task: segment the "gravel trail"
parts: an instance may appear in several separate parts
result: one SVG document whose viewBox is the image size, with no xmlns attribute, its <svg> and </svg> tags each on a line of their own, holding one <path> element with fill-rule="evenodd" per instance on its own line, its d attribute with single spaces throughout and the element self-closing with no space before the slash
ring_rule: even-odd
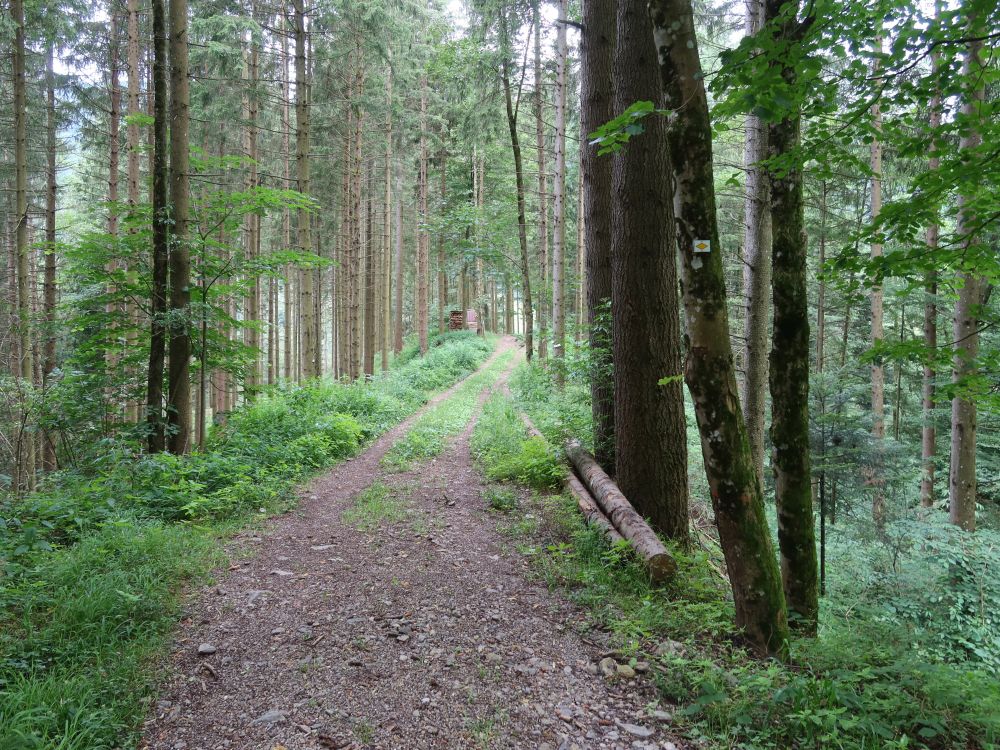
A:
<svg viewBox="0 0 1000 750">
<path fill-rule="evenodd" d="M 249 750 L 483 748 L 667 750 L 684 745 L 670 736 L 668 714 L 648 711 L 656 693 L 642 674 L 605 676 L 599 666 L 606 655 L 599 634 L 577 635 L 584 613 L 531 578 L 527 562 L 497 530 L 497 519 L 483 500 L 484 483 L 468 451 L 475 417 L 442 455 L 403 473 L 390 473 L 379 464 L 382 457 L 416 420 L 418 413 L 380 438 L 363 453 L 313 482 L 298 509 L 272 520 L 261 533 L 237 536 L 232 549 L 235 564 L 217 574 L 218 583 L 193 597 L 177 633 L 167 679 L 147 721 L 141 747 L 159 750 Z M 341 516 L 373 482 L 382 489 L 377 499 L 389 513 L 376 524 L 360 524 L 356 515 Z M 484 366 L 516 344 L 507 338 Z M 504 385 L 510 368 L 479 398 Z M 453 388 L 432 401 L 448 399 Z"/>
</svg>

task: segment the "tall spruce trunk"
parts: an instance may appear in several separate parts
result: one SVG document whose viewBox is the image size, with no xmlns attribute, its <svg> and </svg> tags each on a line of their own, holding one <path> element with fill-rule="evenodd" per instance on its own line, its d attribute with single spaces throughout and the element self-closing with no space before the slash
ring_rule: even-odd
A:
<svg viewBox="0 0 1000 750">
<path fill-rule="evenodd" d="M 537 344 L 537 350 L 539 361 L 547 359 L 548 317 L 548 204 L 545 142 L 543 125 L 544 95 L 541 50 L 541 27 L 540 0 L 534 0 L 534 87 L 536 158 L 538 170 L 538 259 L 540 274 L 540 287 L 538 297 L 538 320 L 539 330 Z"/>
<path fill-rule="evenodd" d="M 165 0 L 151 0 L 153 35 L 153 61 L 152 66 L 154 122 L 153 128 L 152 201 L 153 214 L 152 235 L 152 270 L 150 312 L 150 346 L 147 385 L 147 398 L 146 415 L 148 426 L 148 449 L 152 454 L 166 449 L 165 425 L 163 415 L 163 387 L 167 330 L 166 323 L 170 215 L 168 192 L 169 171 L 168 166 L 168 59 L 167 54 L 168 40 Z"/>
<path fill-rule="evenodd" d="M 792 626 L 812 636 L 817 629 L 819 585 L 813 514 L 809 434 L 809 379 L 810 335 L 807 280 L 808 241 L 804 226 L 804 204 L 801 166 L 797 162 L 801 138 L 801 114 L 795 107 L 769 126 L 768 138 L 771 160 L 785 165 L 780 172 L 769 169 L 773 264 L 773 333 L 770 357 L 770 388 L 772 404 L 771 441 L 774 448 L 775 498 L 782 579 L 787 606 L 793 614 Z M 800 38 L 796 6 L 787 7 L 788 0 L 766 0 L 766 22 L 776 25 L 778 42 L 793 46 Z M 781 75 L 790 89 L 796 86 L 796 72 L 790 65 L 781 65 Z"/>
<path fill-rule="evenodd" d="M 404 251 L 403 234 L 403 204 L 402 195 L 403 179 L 401 166 L 397 163 L 395 172 L 396 188 L 395 220 L 396 224 L 394 257 L 395 277 L 394 290 L 395 298 L 393 350 L 397 355 L 402 351 L 404 334 L 403 327 L 403 294 L 404 268 L 403 255 Z"/>
<path fill-rule="evenodd" d="M 416 321 L 420 351 L 424 355 L 428 350 L 428 307 L 429 235 L 426 228 L 428 219 L 428 155 L 427 132 L 427 111 L 428 89 L 427 75 L 422 75 L 420 86 L 420 127 L 418 188 L 419 214 L 416 295 Z"/>
<path fill-rule="evenodd" d="M 393 152 L 392 148 L 393 128 L 392 108 L 393 94 L 393 76 L 391 66 L 387 71 L 387 99 L 386 148 L 384 172 L 385 194 L 383 216 L 383 287 L 382 291 L 383 311 L 383 321 L 381 349 L 381 370 L 388 371 L 392 312 L 391 307 L 392 275 L 391 225 L 392 205 L 392 168 Z"/>
<path fill-rule="evenodd" d="M 762 479 L 765 447 L 765 417 L 768 376 L 771 277 L 772 273 L 772 238 L 769 187 L 764 164 L 768 155 L 768 128 L 766 123 L 755 114 L 747 114 L 745 125 L 744 162 L 747 171 L 744 210 L 744 260 L 743 267 L 744 327 L 743 378 L 741 384 L 741 401 L 755 466 Z M 746 34 L 750 36 L 760 31 L 764 24 L 765 0 L 746 0 Z"/>
<path fill-rule="evenodd" d="M 522 298 L 525 350 L 526 358 L 530 363 L 533 352 L 533 316 L 529 258 L 526 229 L 525 193 L 523 168 L 521 151 L 517 128 L 517 116 L 512 97 L 509 63 L 505 58 L 501 65 L 502 84 L 504 91 L 506 113 L 515 167 L 515 177 L 518 217 L 518 236 L 521 254 Z"/>
<path fill-rule="evenodd" d="M 933 507 L 936 500 L 935 484 L 936 462 L 936 427 L 934 417 L 935 401 L 935 372 L 932 360 L 929 355 L 923 365 L 922 374 L 921 480 L 920 489 L 921 506 L 927 508 Z M 937 271 L 932 269 L 927 272 L 925 279 L 925 297 L 923 315 L 923 343 L 928 353 L 936 352 L 938 346 L 937 327 Z M 932 133 L 937 131 L 941 123 L 941 93 L 936 89 L 931 101 L 929 124 Z M 926 229 L 925 241 L 929 252 L 933 255 L 938 247 L 940 227 L 935 223 Z M 940 167 L 940 157 L 933 149 L 927 166 L 931 171 Z M 931 67 L 937 72 L 940 55 L 936 51 L 931 54 Z M 934 4 L 936 16 L 940 14 L 940 0 Z"/>
<path fill-rule="evenodd" d="M 119 61 L 120 56 L 118 14 L 113 4 L 110 8 L 108 60 L 109 86 L 108 154 L 109 158 L 107 199 L 109 205 L 107 225 L 107 233 L 116 244 L 118 236 L 119 210 L 120 135 L 121 117 L 121 95 Z M 112 279 L 107 286 L 107 291 L 112 300 L 107 303 L 106 310 L 108 315 L 109 345 L 105 352 L 105 361 L 109 376 L 117 371 L 121 355 L 119 305 L 114 299 L 117 295 L 117 285 Z M 120 418 L 117 394 L 109 387 L 107 408 L 115 422 Z M 118 257 L 113 257 L 107 264 L 106 270 L 113 279 L 119 267 Z"/>
<path fill-rule="evenodd" d="M 872 362 L 871 371 L 872 436 L 874 444 L 873 463 L 869 470 L 868 482 L 872 491 L 872 509 L 873 521 L 880 530 L 885 524 L 886 516 L 884 489 L 884 440 L 885 434 L 884 405 L 885 373 L 883 360 L 880 355 Z M 878 100 L 872 104 L 871 114 L 875 136 L 871 143 L 870 156 L 871 178 L 871 219 L 873 223 L 877 221 L 881 211 L 882 199 L 882 145 L 879 137 L 882 127 L 882 117 Z M 871 323 L 871 338 L 872 346 L 880 345 L 884 337 L 883 289 L 880 283 L 872 288 L 870 295 Z M 877 75 L 880 68 L 879 56 L 882 52 L 882 36 L 876 36 L 875 56 L 873 64 L 873 76 Z M 873 261 L 883 255 L 882 243 L 876 241 L 871 244 L 870 253 Z"/>
<path fill-rule="evenodd" d="M 364 375 L 369 378 L 374 375 L 375 350 L 376 342 L 376 311 L 377 307 L 376 290 L 377 277 L 376 272 L 376 245 L 373 232 L 373 212 L 374 168 L 368 167 L 368 187 L 366 199 L 366 241 L 364 257 L 365 258 L 364 299 Z"/>
<path fill-rule="evenodd" d="M 552 288 L 553 356 L 561 361 L 565 355 L 565 328 L 566 304 L 565 281 L 566 191 L 566 85 L 568 61 L 567 26 L 567 0 L 559 0 L 557 24 L 557 55 L 555 121 L 555 155 L 553 195 Z M 565 379 L 564 367 L 557 367 L 555 374 L 557 384 L 562 385 Z"/>
<path fill-rule="evenodd" d="M 668 132 L 675 185 L 675 214 L 682 271 L 686 332 L 689 345 L 685 373 L 698 424 L 706 474 L 733 593 L 737 624 L 743 629 L 750 644 L 757 652 L 788 658 L 788 622 L 781 579 L 764 511 L 762 487 L 755 467 L 738 397 L 727 310 L 725 283 L 715 204 L 711 126 L 690 0 L 651 0 L 649 5 L 665 96 L 664 107 L 673 111 Z M 671 180 L 670 172 L 661 178 Z"/>
<path fill-rule="evenodd" d="M 17 301 L 17 330 L 19 358 L 16 374 L 28 381 L 32 381 L 33 367 L 30 292 L 30 247 L 28 237 L 28 184 L 27 171 L 28 161 L 26 111 L 25 48 L 25 31 L 24 8 L 22 0 L 11 0 L 10 11 L 15 29 L 12 56 L 15 181 L 15 246 Z"/>
<path fill-rule="evenodd" d="M 447 282 L 444 232 L 439 230 L 437 238 L 438 292 L 438 325 L 439 333 L 444 333 L 447 329 Z M 442 149 L 439 156 L 440 171 L 439 204 L 440 215 L 444 217 L 446 209 L 447 171 L 447 152 Z"/>
<path fill-rule="evenodd" d="M 189 149 L 189 101 L 187 0 L 170 0 L 170 68 L 171 72 L 170 127 L 170 196 L 172 225 L 169 262 L 170 296 L 168 399 L 167 417 L 170 434 L 168 443 L 171 453 L 184 454 L 190 450 L 192 421 L 190 372 L 191 351 L 190 320 L 190 247 L 188 233 L 190 188 Z"/>
<path fill-rule="evenodd" d="M 594 453 L 597 462 L 608 471 L 615 467 L 614 444 L 614 400 L 611 356 L 612 336 L 610 321 L 606 319 L 612 295 L 611 258 L 611 206 L 612 158 L 597 156 L 597 147 L 586 137 L 612 118 L 612 61 L 615 38 L 615 16 L 613 0 L 587 0 L 583 5 L 583 28 L 581 34 L 581 143 L 583 181 L 582 214 L 585 218 L 586 308 L 591 354 L 591 393 Z"/>
<path fill-rule="evenodd" d="M 257 85 L 259 74 L 259 51 L 252 41 L 250 47 L 244 52 L 244 75 L 246 90 L 244 102 L 245 127 L 244 132 L 244 153 L 248 160 L 245 182 L 246 189 L 253 192 L 258 186 L 258 129 L 257 125 L 258 107 Z M 254 272 L 245 300 L 245 317 L 251 324 L 246 330 L 245 343 L 251 351 L 252 362 L 244 384 L 246 396 L 252 399 L 261 380 L 260 348 L 261 344 L 259 327 L 261 286 L 259 273 Z M 245 256 L 252 261 L 260 255 L 260 216 L 253 212 L 246 215 L 244 222 Z"/>
<path fill-rule="evenodd" d="M 47 166 L 43 309 L 46 326 L 42 368 L 42 389 L 47 393 L 56 364 L 56 319 L 57 285 L 56 276 L 57 267 L 56 244 L 57 177 L 57 158 L 56 118 L 53 45 L 50 41 L 46 49 L 46 96 L 47 100 L 46 127 L 46 144 Z M 50 471 L 57 469 L 57 462 L 54 436 L 47 431 L 42 436 L 42 446 L 41 462 L 43 470 Z"/>
<path fill-rule="evenodd" d="M 960 391 L 952 398 L 949 485 L 949 517 L 951 522 L 966 531 L 976 531 L 977 460 L 977 407 L 975 397 L 960 390 L 967 379 L 978 374 L 979 334 L 981 310 L 988 282 L 977 273 L 975 256 L 985 250 L 977 248 L 980 242 L 977 226 L 979 219 L 973 212 L 975 196 L 964 192 L 959 195 L 959 215 L 956 230 L 966 250 L 966 268 L 961 274 L 953 321 L 953 338 L 955 349 L 953 363 L 953 382 L 959 385 Z M 962 106 L 962 114 L 970 123 L 960 139 L 959 151 L 973 151 L 982 145 L 982 131 L 977 123 L 983 116 L 981 110 L 986 99 L 982 74 L 984 67 L 982 38 L 985 31 L 981 18 L 973 14 L 970 19 L 969 37 L 963 74 L 966 79 L 975 82 L 966 94 Z"/>
<path fill-rule="evenodd" d="M 304 0 L 293 0 L 295 48 L 294 52 L 295 82 L 296 144 L 295 153 L 297 180 L 297 190 L 301 193 L 308 195 L 310 191 L 310 125 L 306 55 L 307 37 Z M 301 340 L 300 362 L 303 378 L 310 379 L 319 376 L 318 343 L 315 339 L 315 329 L 314 276 L 311 269 L 303 269 L 299 277 L 299 296 L 300 304 L 299 325 Z M 300 252 L 313 253 L 310 226 L 310 212 L 305 208 L 299 208 L 297 218 L 297 244 Z"/>
<path fill-rule="evenodd" d="M 129 122 L 127 128 L 127 200 L 130 215 L 134 215 L 141 200 L 140 143 L 140 133 L 136 118 L 141 114 L 140 103 L 140 49 L 139 0 L 127 0 L 127 86 Z M 134 352 L 138 346 L 139 310 L 134 299 L 130 298 L 126 304 L 127 329 L 125 346 L 127 352 Z M 139 419 L 140 404 L 133 398 L 129 398 L 125 419 L 134 425 Z M 128 263 L 128 276 L 131 287 L 137 281 L 140 264 L 131 259 Z M 130 374 L 130 381 L 139 376 L 134 366 Z M 131 232 L 137 232 L 139 228 L 133 228 Z"/>
<path fill-rule="evenodd" d="M 671 172 L 663 119 L 649 119 L 642 134 L 636 136 L 613 158 L 612 181 L 611 241 L 616 480 L 622 492 L 658 532 L 684 543 L 688 537 L 687 449 L 683 386 L 681 382 L 681 344 L 674 222 L 670 181 L 663 177 Z M 617 43 L 613 57 L 614 109 L 622 112 L 635 101 L 660 99 L 655 46 L 650 33 L 645 0 L 620 0 L 617 9 Z"/>
</svg>

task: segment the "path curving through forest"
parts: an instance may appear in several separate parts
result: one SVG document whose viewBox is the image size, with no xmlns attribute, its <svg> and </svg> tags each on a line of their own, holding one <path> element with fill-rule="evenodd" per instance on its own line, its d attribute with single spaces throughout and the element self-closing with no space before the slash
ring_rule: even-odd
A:
<svg viewBox="0 0 1000 750">
<path fill-rule="evenodd" d="M 527 561 L 503 537 L 483 498 L 484 481 L 473 463 L 468 445 L 479 410 L 441 455 L 398 474 L 383 466 L 382 457 L 431 408 L 453 397 L 461 382 L 379 439 L 363 453 L 314 481 L 297 509 L 273 520 L 262 533 L 238 535 L 232 548 L 235 563 L 218 575 L 218 583 L 195 596 L 178 632 L 166 682 L 146 724 L 142 747 L 158 750 L 250 750 L 478 748 L 580 749 L 595 748 L 648 750 L 680 747 L 646 708 L 656 698 L 652 686 L 642 679 L 604 678 L 597 665 L 606 654 L 590 633 L 585 639 L 574 628 L 584 617 L 577 608 L 531 579 Z M 503 387 L 517 357 L 478 397 L 479 408 L 492 390 Z M 514 348 L 514 339 L 506 338 L 479 372 Z"/>
</svg>

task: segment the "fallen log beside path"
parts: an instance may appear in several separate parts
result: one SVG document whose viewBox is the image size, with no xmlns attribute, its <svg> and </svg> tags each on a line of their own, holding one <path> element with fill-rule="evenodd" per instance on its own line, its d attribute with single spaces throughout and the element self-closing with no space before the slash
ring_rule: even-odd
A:
<svg viewBox="0 0 1000 750">
<path fill-rule="evenodd" d="M 599 507 L 621 535 L 631 543 L 644 562 L 653 582 L 661 582 L 672 577 L 678 571 L 676 562 L 659 538 L 592 456 L 577 440 L 569 440 L 565 445 L 565 453 L 574 466 Z"/>
</svg>

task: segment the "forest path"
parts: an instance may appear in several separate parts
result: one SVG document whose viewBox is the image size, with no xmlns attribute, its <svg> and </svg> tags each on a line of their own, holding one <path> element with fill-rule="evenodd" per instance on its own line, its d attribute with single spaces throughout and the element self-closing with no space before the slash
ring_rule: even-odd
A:
<svg viewBox="0 0 1000 750">
<path fill-rule="evenodd" d="M 235 554 L 245 558 L 219 574 L 219 582 L 192 602 L 177 636 L 169 678 L 146 725 L 143 747 L 159 750 L 305 750 L 314 748 L 408 750 L 427 748 L 646 749 L 675 747 L 644 707 L 656 697 L 646 681 L 609 681 L 597 673 L 602 647 L 578 636 L 571 626 L 582 621 L 583 613 L 530 578 L 527 562 L 497 530 L 497 518 L 487 510 L 483 480 L 472 461 L 469 444 L 479 409 L 490 393 L 504 386 L 517 358 L 513 357 L 499 378 L 480 392 L 476 413 L 441 456 L 396 474 L 381 465 L 381 459 L 430 405 L 382 437 L 362 454 L 315 481 L 299 509 L 273 520 L 262 534 L 238 536 Z M 515 346 L 508 337 L 480 371 Z M 442 403 L 453 395 L 459 384 L 433 401 Z"/>
</svg>

